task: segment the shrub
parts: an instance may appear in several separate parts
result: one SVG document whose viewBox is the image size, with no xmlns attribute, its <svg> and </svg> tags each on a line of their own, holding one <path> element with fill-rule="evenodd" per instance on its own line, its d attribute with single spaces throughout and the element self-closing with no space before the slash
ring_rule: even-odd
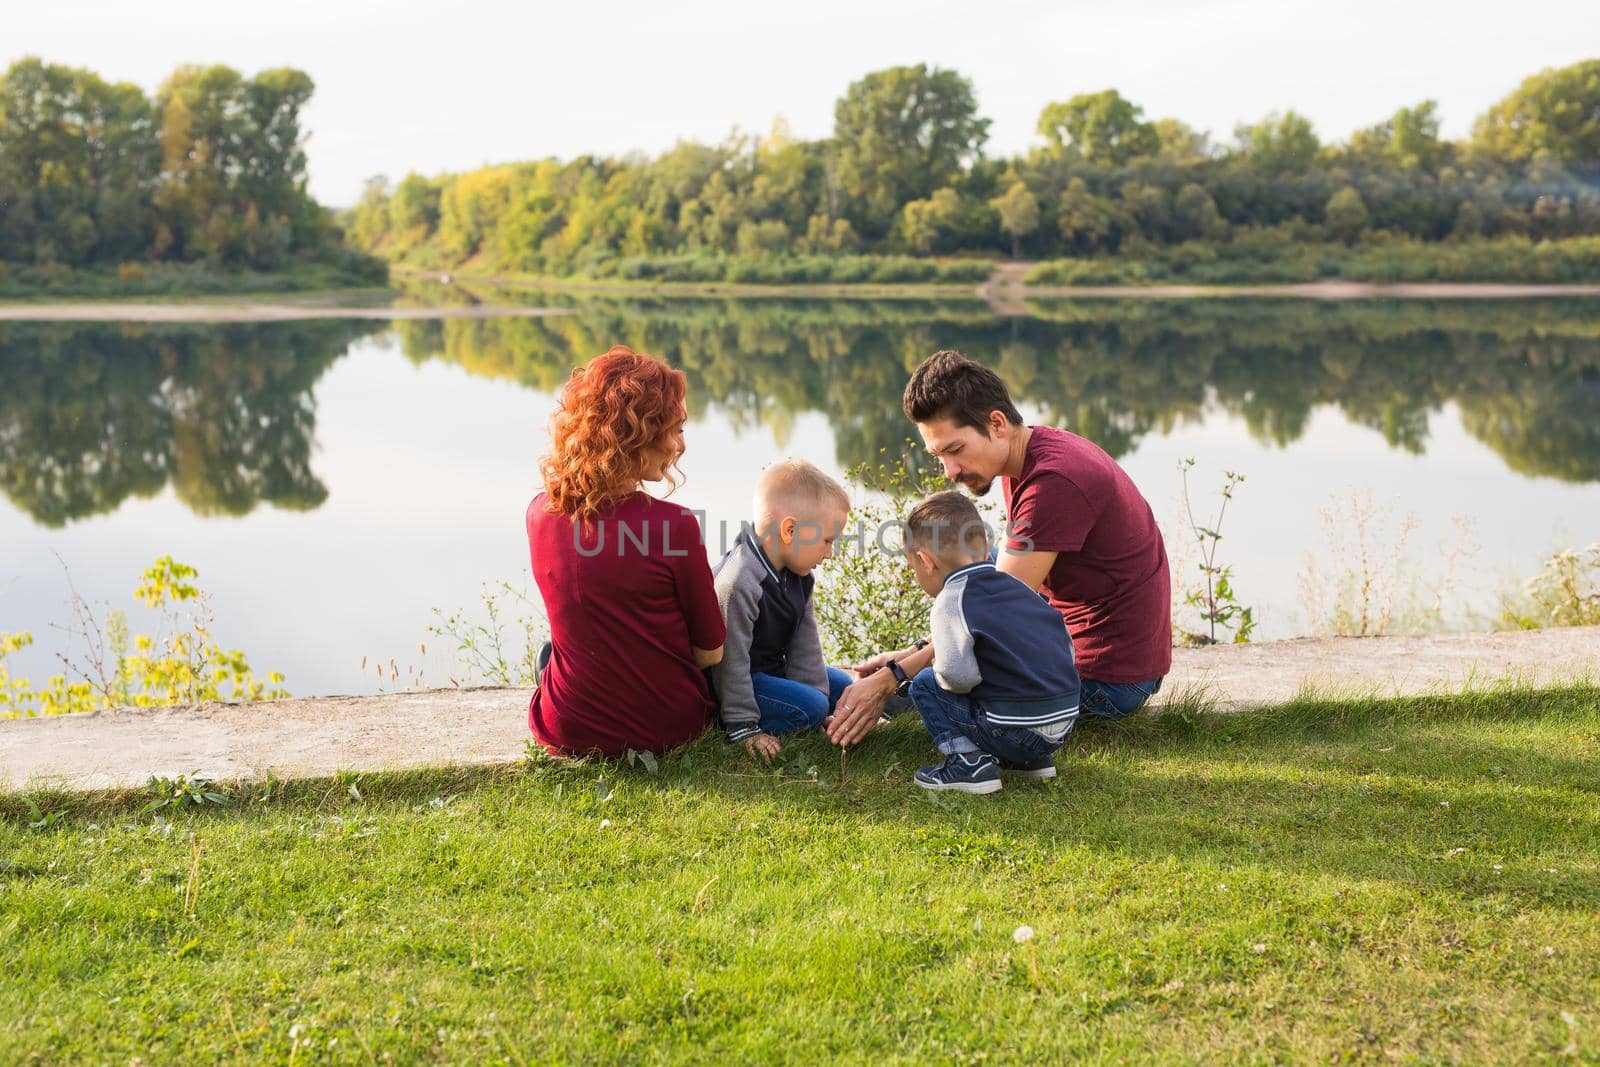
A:
<svg viewBox="0 0 1600 1067">
<path fill-rule="evenodd" d="M 1547 560 L 1539 572 L 1523 585 L 1521 604 L 1507 605 L 1503 615 L 1504 622 L 1519 628 L 1532 629 L 1547 626 L 1579 626 L 1600 625 L 1600 540 L 1584 548 L 1559 551 Z"/>
<path fill-rule="evenodd" d="M 162 614 L 156 634 L 130 635 L 125 613 L 113 610 L 102 624 L 80 600 L 74 599 L 75 624 L 68 632 L 88 649 L 88 662 L 77 663 L 63 655 L 75 679 L 63 673 L 52 676 L 43 688 L 35 688 L 28 679 L 12 677 L 0 661 L 0 719 L 81 712 L 120 706 L 152 706 L 209 701 L 249 702 L 287 697 L 280 674 L 270 671 L 263 680 L 255 675 L 244 651 L 224 648 L 213 639 L 209 598 L 193 581 L 199 576 L 196 570 L 165 555 L 145 570 L 134 597 Z M 0 659 L 32 643 L 31 634 L 0 634 Z"/>
</svg>

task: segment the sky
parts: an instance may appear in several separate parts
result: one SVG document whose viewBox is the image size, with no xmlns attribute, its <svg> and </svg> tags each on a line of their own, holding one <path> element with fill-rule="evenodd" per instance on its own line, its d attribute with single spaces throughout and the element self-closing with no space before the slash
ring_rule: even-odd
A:
<svg viewBox="0 0 1600 1067">
<path fill-rule="evenodd" d="M 1547 0 L 1537 5 L 1471 0 L 1083 0 L 1072 2 L 909 0 L 819 0 L 774 5 L 744 0 L 578 3 L 468 1 L 428 4 L 359 0 L 142 0 L 52 0 L 47 4 L 6 0 L 0 63 L 32 54 L 152 89 L 178 64 L 218 62 L 248 73 L 286 64 L 309 72 L 318 88 L 305 113 L 312 195 L 334 207 L 353 203 L 369 176 L 458 171 L 490 163 L 585 154 L 658 153 L 681 138 L 718 142 L 735 128 L 764 133 L 781 114 L 800 139 L 829 135 L 834 102 L 851 82 L 872 69 L 923 62 L 956 70 L 973 80 L 981 113 L 993 120 L 988 153 L 1010 155 L 1035 143 L 1034 123 L 1044 103 L 1114 86 L 1152 118 L 1173 116 L 1226 141 L 1236 124 L 1290 107 L 1311 118 L 1323 140 L 1338 140 L 1424 98 L 1439 100 L 1445 136 L 1464 136 L 1475 117 L 1534 71 L 1600 56 L 1600 6 L 1592 0 Z"/>
</svg>

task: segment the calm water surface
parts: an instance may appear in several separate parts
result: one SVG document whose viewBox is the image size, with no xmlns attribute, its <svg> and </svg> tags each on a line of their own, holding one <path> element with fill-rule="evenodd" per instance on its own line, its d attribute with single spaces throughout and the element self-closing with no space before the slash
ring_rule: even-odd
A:
<svg viewBox="0 0 1600 1067">
<path fill-rule="evenodd" d="M 1470 520 L 1477 549 L 1457 593 L 1458 607 L 1481 610 L 1559 542 L 1600 539 L 1600 305 L 1574 301 L 1321 304 L 1295 301 L 1079 302 L 1037 306 L 1029 318 L 997 318 L 979 303 L 592 300 L 563 318 L 194 326 L 0 324 L 0 630 L 31 630 L 38 643 L 7 662 L 21 675 L 53 672 L 73 589 L 89 602 L 129 606 L 139 570 L 164 552 L 197 566 L 214 599 L 219 639 L 250 652 L 255 667 L 283 670 L 294 693 L 366 692 L 379 684 L 362 657 L 413 664 L 444 685 L 453 659 L 427 632 L 433 609 L 471 605 L 480 584 L 527 574 L 522 512 L 533 491 L 553 395 L 574 365 L 619 341 L 667 357 L 688 374 L 691 413 L 681 501 L 737 526 L 761 466 L 784 455 L 802 454 L 835 473 L 907 451 L 898 397 L 910 367 L 939 347 L 955 347 L 998 368 L 1033 420 L 1066 426 L 1101 443 L 1127 467 L 1169 529 L 1178 517 L 1178 460 L 1194 456 L 1197 499 L 1207 513 L 1224 469 L 1247 475 L 1230 508 L 1223 545 L 1243 601 L 1256 606 L 1264 638 L 1306 630 L 1296 585 L 1309 556 L 1330 557 L 1321 511 L 1355 490 L 1420 523 L 1409 544 L 1423 577 L 1438 570 L 1458 516 Z"/>
</svg>

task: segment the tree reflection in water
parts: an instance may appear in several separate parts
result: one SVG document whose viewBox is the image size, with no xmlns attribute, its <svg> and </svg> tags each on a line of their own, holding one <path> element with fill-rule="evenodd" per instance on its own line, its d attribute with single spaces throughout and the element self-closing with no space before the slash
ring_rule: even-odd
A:
<svg viewBox="0 0 1600 1067">
<path fill-rule="evenodd" d="M 383 328 L 381 323 L 329 320 L 255 325 L 169 326 L 82 324 L 0 325 L 0 486 L 11 501 L 46 527 L 113 510 L 130 496 L 150 497 L 171 483 L 179 499 L 198 515 L 241 515 L 262 503 L 304 511 L 321 505 L 328 493 L 309 465 L 316 423 L 311 387 L 356 338 Z"/>
<path fill-rule="evenodd" d="M 472 371 L 554 391 L 580 361 L 618 341 L 667 357 L 687 372 L 695 418 L 714 410 L 741 427 L 769 425 L 781 443 L 799 413 L 822 410 L 831 422 L 840 466 L 874 463 L 904 447 L 908 432 L 899 398 L 909 370 L 937 348 L 954 347 L 999 369 L 1016 395 L 1042 409 L 1046 419 L 1085 434 L 1119 457 L 1150 433 L 1166 433 L 1217 408 L 1240 417 L 1258 443 L 1282 447 L 1303 436 L 1314 409 L 1329 404 L 1407 453 L 1426 450 L 1431 415 L 1449 401 L 1459 406 L 1465 427 L 1519 473 L 1577 482 L 1600 481 L 1600 320 L 1590 303 L 1575 300 L 1327 303 L 1289 300 L 1088 301 L 1034 304 L 1030 318 L 997 318 L 978 302 L 613 299 L 576 301 L 579 314 L 565 318 L 456 320 L 397 323 L 404 350 L 411 360 L 448 359 Z"/>
<path fill-rule="evenodd" d="M 655 297 L 552 298 L 574 305 L 571 317 L 404 320 L 393 325 L 407 359 L 440 360 L 549 393 L 559 388 L 575 365 L 619 342 L 666 357 L 688 374 L 691 417 L 721 417 L 737 428 L 765 427 L 785 446 L 798 415 L 820 410 L 831 423 L 837 462 L 846 468 L 904 454 L 909 428 L 900 411 L 900 392 L 911 367 L 938 348 L 953 347 L 997 367 L 1020 398 L 1121 456 L 1150 434 L 1164 433 L 1218 409 L 1236 415 L 1263 446 L 1286 446 L 1303 435 L 1314 410 L 1329 404 L 1407 453 L 1427 449 L 1431 415 L 1453 401 L 1466 429 L 1519 473 L 1581 483 L 1600 480 L 1600 317 L 1582 300 L 1322 303 L 1290 300 L 1080 301 L 1033 305 L 1030 317 L 997 318 L 980 302 L 671 299 Z M 321 321 L 223 326 L 0 325 L 0 486 L 14 504 L 48 527 L 113 509 L 130 496 L 151 496 L 168 484 L 197 515 L 244 514 L 262 502 L 285 508 L 314 509 L 328 494 L 310 464 L 316 416 L 311 387 L 355 339 L 386 327 L 369 322 Z"/>
</svg>

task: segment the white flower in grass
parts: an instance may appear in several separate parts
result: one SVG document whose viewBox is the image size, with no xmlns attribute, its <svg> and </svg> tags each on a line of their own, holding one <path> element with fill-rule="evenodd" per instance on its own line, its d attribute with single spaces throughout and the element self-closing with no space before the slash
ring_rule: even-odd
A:
<svg viewBox="0 0 1600 1067">
<path fill-rule="evenodd" d="M 600 825 L 601 830 L 607 828 L 611 825 L 611 820 L 607 818 L 601 820 Z"/>
<path fill-rule="evenodd" d="M 1034 936 L 1034 930 L 1029 925 L 1020 925 L 1013 932 L 1013 939 L 1016 943 L 1021 944 L 1031 941 Z"/>
</svg>

